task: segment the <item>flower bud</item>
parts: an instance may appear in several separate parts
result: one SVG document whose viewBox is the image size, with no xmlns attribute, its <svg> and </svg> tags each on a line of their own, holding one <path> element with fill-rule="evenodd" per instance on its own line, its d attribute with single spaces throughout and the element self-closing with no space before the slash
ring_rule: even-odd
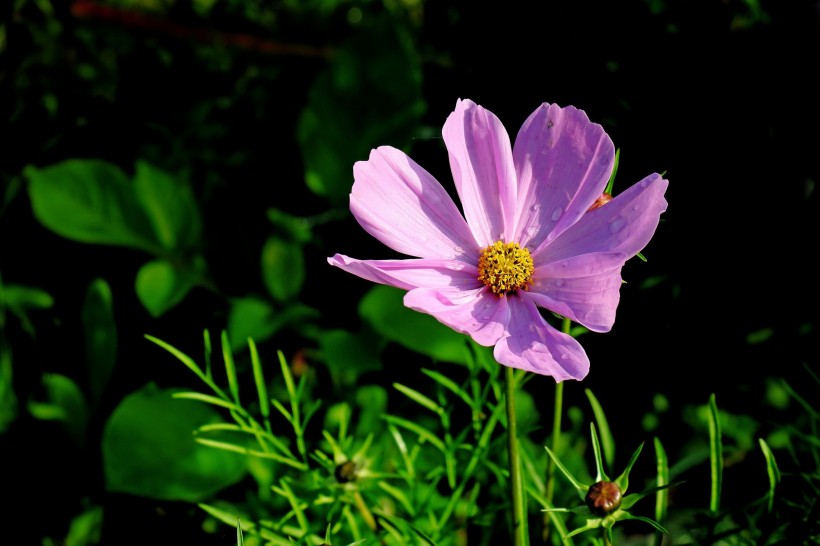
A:
<svg viewBox="0 0 820 546">
<path fill-rule="evenodd" d="M 622 500 L 622 494 L 620 488 L 616 483 L 607 481 L 600 481 L 590 486 L 585 499 L 585 503 L 593 514 L 600 517 L 604 517 L 613 513 L 620 507 Z"/>
<path fill-rule="evenodd" d="M 347 483 L 356 479 L 358 467 L 353 461 L 348 461 L 338 465 L 335 470 L 335 478 L 340 483 Z"/>
</svg>

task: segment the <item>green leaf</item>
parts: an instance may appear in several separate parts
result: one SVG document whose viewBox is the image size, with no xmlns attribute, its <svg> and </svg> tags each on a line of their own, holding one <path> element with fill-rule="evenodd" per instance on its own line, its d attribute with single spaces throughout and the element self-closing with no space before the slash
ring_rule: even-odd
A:
<svg viewBox="0 0 820 546">
<path fill-rule="evenodd" d="M 357 378 L 363 373 L 382 369 L 382 364 L 379 357 L 381 338 L 367 333 L 354 333 L 339 329 L 323 331 L 318 339 L 323 359 L 330 373 L 334 383 L 338 386 L 346 386 L 355 385 Z"/>
<path fill-rule="evenodd" d="M 295 242 L 304 244 L 310 241 L 312 237 L 310 224 L 306 218 L 293 216 L 281 210 L 272 207 L 267 209 L 267 215 L 268 219 L 273 225 L 276 232 Z"/>
<path fill-rule="evenodd" d="M 195 441 L 193 431 L 202 425 L 220 421 L 219 414 L 209 406 L 193 401 L 173 398 L 173 390 L 160 390 L 151 385 L 125 397 L 110 416 L 103 431 L 102 448 L 106 486 L 109 491 L 120 492 L 157 499 L 196 502 L 240 480 L 245 475 L 245 456 L 209 447 Z"/>
<path fill-rule="evenodd" d="M 53 298 L 46 292 L 38 288 L 9 283 L 10 284 L 0 284 L 0 303 L 15 312 L 22 311 L 29 309 L 47 309 L 52 307 L 54 303 Z"/>
<path fill-rule="evenodd" d="M 318 316 L 317 310 L 303 305 L 292 305 L 276 311 L 271 303 L 261 298 L 250 296 L 233 300 L 227 323 L 227 330 L 231 348 L 235 352 L 247 346 L 248 337 L 258 342 L 265 341 L 282 328 L 291 323 L 305 319 Z"/>
<path fill-rule="evenodd" d="M 585 392 L 595 415 L 597 426 L 600 436 L 601 445 L 606 466 L 611 469 L 613 467 L 615 458 L 615 441 L 608 424 L 607 418 L 602 406 L 591 390 L 587 388 Z"/>
<path fill-rule="evenodd" d="M 422 98 L 420 61 L 409 33 L 392 19 L 374 20 L 370 26 L 362 29 L 339 47 L 327 68 L 319 75 L 309 93 L 307 104 L 298 122 L 297 137 L 301 147 L 307 186 L 315 193 L 324 197 L 337 206 L 346 205 L 352 182 L 352 168 L 355 161 L 367 159 L 370 149 L 385 144 L 403 148 L 409 142 L 426 108 Z"/>
<path fill-rule="evenodd" d="M 159 253 L 160 247 L 150 221 L 135 194 L 133 186 L 125 174 L 117 166 L 100 160 L 88 159 L 71 159 L 43 168 L 28 166 L 24 172 L 29 181 L 28 190 L 34 216 L 44 226 L 61 236 L 78 242 L 120 246 L 143 250 L 152 253 Z"/>
<path fill-rule="evenodd" d="M 180 180 L 143 161 L 137 161 L 133 185 L 136 195 L 152 225 L 156 240 L 167 250 L 196 248 L 199 244 L 202 230 L 200 211 L 188 185 Z"/>
<path fill-rule="evenodd" d="M 262 276 L 267 290 L 275 300 L 282 302 L 289 300 L 298 295 L 303 285 L 305 276 L 305 267 L 303 250 L 301 244 L 283 239 L 272 235 L 267 240 L 262 251 L 261 260 Z"/>
<path fill-rule="evenodd" d="M 709 400 L 709 432 L 711 481 L 710 510 L 714 513 L 719 511 L 721 493 L 722 489 L 723 467 L 723 450 L 719 411 L 716 402 L 715 394 L 711 393 Z"/>
<path fill-rule="evenodd" d="M 763 438 L 758 438 L 759 444 L 765 458 L 766 462 L 767 473 L 769 478 L 769 490 L 766 496 L 767 498 L 767 510 L 770 514 L 773 509 L 775 494 L 781 475 L 773 453 L 767 443 Z"/>
<path fill-rule="evenodd" d="M 57 374 L 43 374 L 42 379 L 47 399 L 43 402 L 29 401 L 28 408 L 31 414 L 38 419 L 60 421 L 69 435 L 78 447 L 84 444 L 88 413 L 86 402 L 81 390 L 73 380 L 63 375 Z"/>
<path fill-rule="evenodd" d="M 361 317 L 369 323 L 373 329 L 388 339 L 410 349 L 438 360 L 462 364 L 468 364 L 469 354 L 467 349 L 468 337 L 451 329 L 439 322 L 432 316 L 409 309 L 403 305 L 404 291 L 384 285 L 376 285 L 361 300 L 359 310 Z"/>
<path fill-rule="evenodd" d="M 18 402 L 13 383 L 13 378 L 12 355 L 7 346 L 0 346 L 0 436 L 4 433 L 10 424 L 16 419 L 18 410 Z"/>
<path fill-rule="evenodd" d="M 90 396 L 92 404 L 97 404 L 116 364 L 117 355 L 118 335 L 113 309 L 112 294 L 109 284 L 103 278 L 97 278 L 92 280 L 87 289 L 82 309 L 82 319 L 85 341 L 86 364 L 88 372 Z"/>
<path fill-rule="evenodd" d="M 196 284 L 196 277 L 175 267 L 169 261 L 162 259 L 157 259 L 144 264 L 139 270 L 136 277 L 135 287 L 138 297 L 143 305 L 154 318 L 159 317 L 182 301 L 185 297 Z"/>
</svg>

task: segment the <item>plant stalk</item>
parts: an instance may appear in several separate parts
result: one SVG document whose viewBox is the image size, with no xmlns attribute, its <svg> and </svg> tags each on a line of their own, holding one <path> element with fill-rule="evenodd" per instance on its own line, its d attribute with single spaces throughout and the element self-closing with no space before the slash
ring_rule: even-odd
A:
<svg viewBox="0 0 820 546">
<path fill-rule="evenodd" d="M 513 534 L 515 546 L 528 546 L 527 516 L 526 501 L 521 470 L 521 462 L 518 450 L 515 404 L 515 398 L 516 382 L 513 368 L 505 366 L 506 406 L 507 420 L 508 454 L 510 473 L 511 491 L 513 506 Z"/>
</svg>

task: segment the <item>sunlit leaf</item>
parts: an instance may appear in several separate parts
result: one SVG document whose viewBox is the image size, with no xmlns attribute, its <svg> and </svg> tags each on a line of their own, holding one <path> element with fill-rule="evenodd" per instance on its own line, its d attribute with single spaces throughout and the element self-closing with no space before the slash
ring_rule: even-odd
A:
<svg viewBox="0 0 820 546">
<path fill-rule="evenodd" d="M 137 161 L 134 176 L 133 187 L 154 230 L 157 239 L 163 247 L 170 250 L 197 247 L 201 235 L 202 223 L 198 206 L 188 185 L 183 181 L 159 169 L 144 161 Z"/>
<path fill-rule="evenodd" d="M 407 348 L 441 361 L 467 364 L 469 356 L 467 349 L 468 338 L 444 325 L 431 316 L 411 310 L 403 305 L 403 291 L 383 285 L 379 285 L 372 288 L 361 300 L 359 308 L 360 315 L 369 322 L 372 328 L 389 340 L 400 344 Z"/>
<path fill-rule="evenodd" d="M 122 246 L 143 250 L 154 253 L 159 252 L 160 245 L 155 236 L 151 223 L 135 193 L 133 185 L 124 172 L 114 165 L 100 160 L 88 159 L 71 159 L 42 168 L 30 166 L 25 169 L 25 174 L 29 181 L 28 191 L 34 215 L 41 224 L 61 236 L 78 242 Z"/>
<path fill-rule="evenodd" d="M 102 450 L 106 487 L 110 491 L 127 493 L 157 499 L 196 502 L 238 481 L 245 474 L 245 457 L 225 450 L 209 447 L 195 441 L 193 431 L 205 424 L 220 421 L 220 415 L 209 406 L 195 401 L 172 398 L 173 390 L 160 390 L 150 385 L 125 397 L 114 410 L 103 429 Z"/>
<path fill-rule="evenodd" d="M 135 288 L 140 301 L 153 317 L 159 317 L 182 301 L 185 297 L 196 284 L 196 278 L 190 274 L 177 268 L 167 260 L 157 259 L 144 264 L 139 270 L 136 277 Z"/>
</svg>

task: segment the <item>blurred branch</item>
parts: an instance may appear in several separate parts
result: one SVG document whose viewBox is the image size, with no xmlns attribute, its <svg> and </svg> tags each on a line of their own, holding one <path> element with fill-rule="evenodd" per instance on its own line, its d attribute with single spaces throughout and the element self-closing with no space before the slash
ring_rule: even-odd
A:
<svg viewBox="0 0 820 546">
<path fill-rule="evenodd" d="M 276 55 L 329 58 L 333 53 L 332 48 L 279 42 L 246 33 L 228 32 L 182 24 L 157 16 L 131 9 L 111 6 L 92 0 L 75 0 L 71 6 L 71 14 L 79 19 L 96 20 L 144 31 L 159 33 L 179 39 L 191 39 L 207 45 L 218 44 L 260 52 L 265 54 Z"/>
</svg>

